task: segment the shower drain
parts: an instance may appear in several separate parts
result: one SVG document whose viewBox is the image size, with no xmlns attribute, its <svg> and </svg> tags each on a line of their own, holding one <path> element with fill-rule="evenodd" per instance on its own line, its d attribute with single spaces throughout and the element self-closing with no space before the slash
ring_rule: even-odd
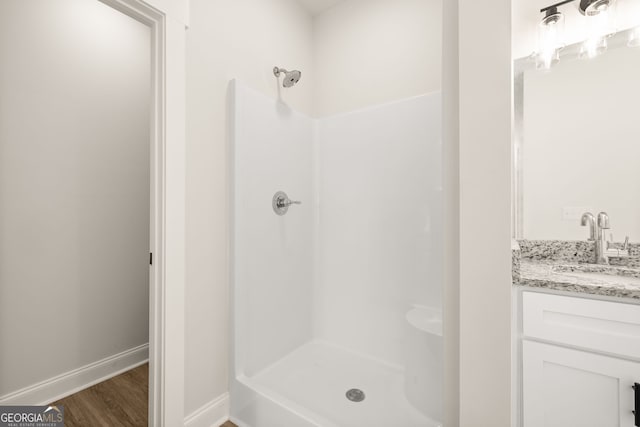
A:
<svg viewBox="0 0 640 427">
<path fill-rule="evenodd" d="M 364 400 L 365 398 L 365 394 L 362 390 L 353 388 L 347 391 L 346 394 L 347 399 L 354 402 L 360 402 Z"/>
</svg>

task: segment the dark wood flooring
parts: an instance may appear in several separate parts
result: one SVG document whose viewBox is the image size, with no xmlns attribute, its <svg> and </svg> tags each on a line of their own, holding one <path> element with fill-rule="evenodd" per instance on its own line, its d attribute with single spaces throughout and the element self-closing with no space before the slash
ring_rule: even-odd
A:
<svg viewBox="0 0 640 427">
<path fill-rule="evenodd" d="M 51 405 L 64 405 L 65 427 L 147 427 L 148 421 L 148 363 L 53 403 Z M 227 421 L 221 427 L 238 427 L 231 422 Z"/>
<path fill-rule="evenodd" d="M 65 427 L 146 427 L 148 416 L 148 363 L 136 368 L 51 404 L 54 405 L 64 405 Z"/>
</svg>

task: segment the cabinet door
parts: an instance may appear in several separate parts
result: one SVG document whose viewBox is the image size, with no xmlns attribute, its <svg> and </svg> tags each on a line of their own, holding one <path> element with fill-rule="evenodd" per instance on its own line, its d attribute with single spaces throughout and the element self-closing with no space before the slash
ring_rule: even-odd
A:
<svg viewBox="0 0 640 427">
<path fill-rule="evenodd" d="M 524 427 L 565 427 L 569 426 L 592 427 L 634 427 L 634 391 L 631 386 L 636 382 L 640 382 L 640 363 L 600 355 L 531 341 L 523 340 L 523 407 Z"/>
</svg>

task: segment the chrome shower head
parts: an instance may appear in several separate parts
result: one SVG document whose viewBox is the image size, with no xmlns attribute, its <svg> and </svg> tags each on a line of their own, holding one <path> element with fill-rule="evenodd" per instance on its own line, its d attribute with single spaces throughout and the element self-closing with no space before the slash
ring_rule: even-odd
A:
<svg viewBox="0 0 640 427">
<path fill-rule="evenodd" d="M 276 66 L 273 70 L 274 75 L 279 79 L 280 74 L 284 72 L 283 87 L 288 88 L 293 86 L 300 80 L 301 76 L 301 72 L 297 70 L 290 71 L 280 68 Z"/>
</svg>

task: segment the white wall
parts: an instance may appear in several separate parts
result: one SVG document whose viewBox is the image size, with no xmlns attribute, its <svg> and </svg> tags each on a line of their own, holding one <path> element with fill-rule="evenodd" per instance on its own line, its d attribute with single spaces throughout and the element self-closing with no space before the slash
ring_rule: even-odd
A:
<svg viewBox="0 0 640 427">
<path fill-rule="evenodd" d="M 312 111 L 311 91 L 314 75 L 312 68 L 312 17 L 294 0 L 247 0 L 243 1 L 191 0 L 190 25 L 187 36 L 187 267 L 185 344 L 185 413 L 189 414 L 227 391 L 229 338 L 228 282 L 227 149 L 227 93 L 229 80 L 239 78 L 252 87 L 274 98 L 278 96 L 279 90 L 272 69 L 274 65 L 302 70 L 302 79 L 294 89 L 280 92 L 284 100 L 298 110 L 308 113 Z"/>
<path fill-rule="evenodd" d="M 314 18 L 314 114 L 319 117 L 353 110 L 435 91 L 441 89 L 442 25 L 442 0 L 348 0 L 338 4 Z"/>
<path fill-rule="evenodd" d="M 464 0 L 459 3 L 459 101 L 460 238 L 460 426 L 511 426 L 511 346 L 511 235 L 510 216 L 511 194 L 511 89 L 512 85 L 511 58 L 511 4 L 509 0 L 495 0 L 487 2 Z"/>
<path fill-rule="evenodd" d="M 460 419 L 459 426 L 503 427 L 511 425 L 510 365 L 511 319 L 510 313 L 511 276 L 510 184 L 512 85 L 511 56 L 511 0 L 492 0 L 486 1 L 464 0 L 459 2 L 459 25 L 458 42 L 459 56 L 458 118 L 459 140 L 449 139 L 444 144 L 459 144 L 460 244 Z M 455 136 L 449 128 L 448 135 Z M 452 127 L 456 122 L 447 121 Z"/>
<path fill-rule="evenodd" d="M 640 50 L 621 47 L 590 61 L 576 60 L 562 61 L 550 72 L 527 71 L 524 78 L 523 175 L 523 237 L 531 239 L 585 240 L 588 236 L 588 228 L 580 226 L 579 218 L 563 219 L 563 208 L 568 207 L 583 207 L 595 214 L 604 210 L 610 215 L 613 237 L 619 242 L 629 235 L 634 242 L 640 240 L 640 173 L 638 169 L 640 124 L 637 117 L 640 88 L 637 77 L 640 66 Z M 594 112 L 601 112 L 600 116 L 594 116 Z"/>
<path fill-rule="evenodd" d="M 149 176 L 150 34 L 149 28 L 97 1 L 76 0 L 38 1 L 5 0 L 0 3 L 0 196 L 0 388 L 0 396 L 146 343 L 148 339 Z"/>
<path fill-rule="evenodd" d="M 397 365 L 405 365 L 405 314 L 414 304 L 441 308 L 442 287 L 441 114 L 441 95 L 437 92 L 354 112 L 320 119 L 318 123 L 318 195 L 320 203 L 318 239 L 318 281 L 314 298 L 316 306 L 316 336 Z"/>
<path fill-rule="evenodd" d="M 232 151 L 233 215 L 232 263 L 235 298 L 233 304 L 237 355 L 235 359 L 237 373 L 252 376 L 311 339 L 314 295 L 314 273 L 313 268 L 316 207 L 313 180 L 313 120 L 281 103 L 255 91 L 236 81 L 233 85 L 234 118 Z M 301 205 L 291 206 L 285 215 L 279 216 L 272 210 L 272 197 L 278 191 L 285 191 L 292 200 L 301 201 Z"/>
</svg>

